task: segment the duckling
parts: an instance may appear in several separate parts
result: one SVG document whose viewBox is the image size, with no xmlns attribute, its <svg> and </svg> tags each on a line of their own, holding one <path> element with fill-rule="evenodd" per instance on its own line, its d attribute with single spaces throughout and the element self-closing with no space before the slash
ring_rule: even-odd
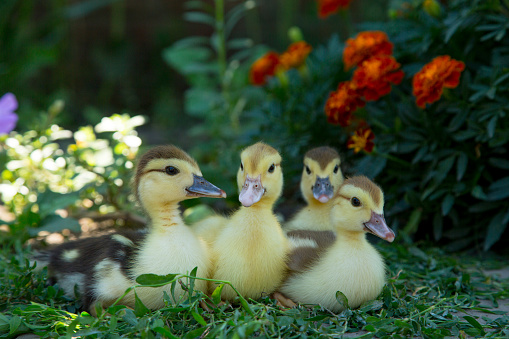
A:
<svg viewBox="0 0 509 339">
<path fill-rule="evenodd" d="M 259 142 L 245 149 L 241 154 L 241 163 L 237 175 L 237 182 L 240 190 L 239 199 L 242 205 L 228 220 L 217 237 L 213 245 L 214 279 L 230 281 L 243 297 L 257 299 L 263 295 L 272 293 L 281 283 L 285 274 L 288 249 L 287 240 L 276 217 L 273 212 L 273 205 L 282 193 L 283 177 L 281 165 L 282 157 L 272 146 Z M 233 301 L 237 294 L 228 286 L 224 286 L 221 296 L 223 300 Z"/>
<path fill-rule="evenodd" d="M 366 233 L 371 233 L 389 242 L 393 241 L 395 236 L 393 231 L 387 226 L 383 214 L 384 199 L 382 190 L 370 180 L 363 176 L 355 176 L 346 180 L 332 201 L 333 206 L 330 213 L 331 222 L 335 228 L 337 237 L 334 243 L 325 249 L 320 249 L 318 243 L 313 246 L 298 248 L 292 252 L 289 266 L 293 272 L 282 286 L 281 292 L 292 300 L 307 304 L 318 304 L 334 312 L 341 312 L 344 308 L 336 299 L 336 291 L 340 291 L 347 297 L 349 306 L 355 308 L 379 295 L 385 283 L 385 262 L 379 253 L 366 239 Z M 301 258 L 306 255 L 310 260 Z"/>
<path fill-rule="evenodd" d="M 304 166 L 300 186 L 303 197 L 308 204 L 303 208 L 285 225 L 284 229 L 287 233 L 296 230 L 333 231 L 334 229 L 330 222 L 330 209 L 331 205 L 330 200 L 340 187 L 344 180 L 340 167 L 341 160 L 337 151 L 330 147 L 323 146 L 309 150 L 304 157 Z"/>
<path fill-rule="evenodd" d="M 179 208 L 179 201 L 200 197 L 225 198 L 225 192 L 204 179 L 196 161 L 182 150 L 174 146 L 157 146 L 143 155 L 139 161 L 133 182 L 135 195 L 151 221 L 149 229 L 144 232 L 128 232 L 116 233 L 94 238 L 89 238 L 63 244 L 46 253 L 49 273 L 57 279 L 67 295 L 73 298 L 75 285 L 82 295 L 84 309 L 93 311 L 97 302 L 106 307 L 123 295 L 127 288 L 136 285 L 135 280 L 139 275 L 149 273 L 164 275 L 172 273 L 187 273 L 197 267 L 197 277 L 209 278 L 210 260 L 208 248 L 183 222 Z M 164 307 L 163 292 L 170 294 L 171 284 L 162 287 L 154 288 L 144 287 L 136 289 L 136 294 L 149 309 L 157 309 Z M 131 292 L 121 300 L 121 304 L 134 307 L 135 302 L 134 293 Z M 195 280 L 195 289 L 206 292 L 207 288 L 207 281 Z M 177 298 L 187 293 L 177 284 L 174 293 Z"/>
</svg>

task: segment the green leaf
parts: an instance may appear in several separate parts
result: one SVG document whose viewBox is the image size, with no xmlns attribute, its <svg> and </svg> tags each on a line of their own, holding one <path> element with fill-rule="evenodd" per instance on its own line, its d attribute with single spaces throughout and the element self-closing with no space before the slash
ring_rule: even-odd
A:
<svg viewBox="0 0 509 339">
<path fill-rule="evenodd" d="M 506 198 L 509 197 L 509 176 L 492 183 L 490 186 L 487 193 L 487 199 L 492 201 L 501 200 Z"/>
<path fill-rule="evenodd" d="M 483 249 L 486 251 L 494 244 L 499 240 L 506 228 L 507 224 L 507 219 L 504 212 L 499 212 L 496 216 L 492 218 L 488 227 Z"/>
<path fill-rule="evenodd" d="M 349 306 L 348 299 L 341 291 L 337 291 L 336 294 L 336 299 L 341 306 L 345 309 L 349 309 Z"/>
<path fill-rule="evenodd" d="M 163 286 L 173 281 L 177 275 L 178 274 L 159 275 L 153 274 L 149 273 L 151 274 L 143 274 L 139 276 L 136 278 L 136 282 L 141 285 L 148 286 L 148 285 L 157 286 Z"/>
<path fill-rule="evenodd" d="M 208 327 L 201 327 L 188 332 L 187 332 L 183 338 L 184 339 L 192 339 L 199 338 L 207 328 Z"/>
<path fill-rule="evenodd" d="M 409 235 L 410 235 L 416 232 L 422 215 L 422 210 L 423 209 L 417 208 L 411 213 L 409 220 L 403 229 L 403 232 Z"/>
<path fill-rule="evenodd" d="M 50 215 L 45 218 L 41 221 L 40 226 L 36 228 L 28 228 L 28 231 L 31 236 L 36 236 L 39 232 L 44 231 L 51 232 L 49 233 L 59 232 L 65 229 L 68 229 L 73 232 L 81 232 L 81 227 L 77 219 L 71 218 L 64 218 L 58 215 Z"/>
<path fill-rule="evenodd" d="M 210 49 L 203 47 L 188 47 L 184 48 L 170 47 L 163 50 L 163 59 L 183 75 L 187 75 L 195 73 L 202 73 L 206 71 L 213 71 L 205 64 L 208 63 L 212 56 L 212 52 Z"/>
<path fill-rule="evenodd" d="M 447 194 L 443 200 L 441 205 L 442 215 L 444 216 L 448 215 L 451 209 L 454 204 L 455 200 L 454 196 L 451 194 Z"/>
<path fill-rule="evenodd" d="M 194 267 L 192 271 L 191 271 L 189 275 L 191 276 L 189 284 L 189 297 L 191 297 L 194 291 L 195 281 L 196 276 L 198 267 Z"/>
<path fill-rule="evenodd" d="M 466 171 L 466 170 L 468 163 L 468 158 L 466 154 L 462 152 L 458 155 L 457 166 L 457 170 L 456 177 L 457 181 L 461 181 Z"/>
<path fill-rule="evenodd" d="M 472 196 L 473 196 L 476 198 L 483 200 L 487 200 L 487 196 L 486 195 L 483 191 L 481 187 L 478 185 L 474 187 L 471 192 Z"/>
<path fill-rule="evenodd" d="M 364 303 L 359 308 L 361 312 L 365 312 L 377 310 L 381 309 L 383 306 L 383 301 L 379 300 L 372 300 Z"/>
<path fill-rule="evenodd" d="M 247 302 L 243 297 L 239 295 L 239 300 L 243 308 L 252 316 L 254 316 L 254 313 Z"/>
<path fill-rule="evenodd" d="M 395 319 L 394 324 L 399 328 L 404 328 L 413 329 L 413 326 L 410 324 L 404 321 L 397 319 Z"/>
<path fill-rule="evenodd" d="M 503 169 L 509 169 L 509 160 L 501 158 L 490 158 L 488 161 L 492 166 Z"/>
<path fill-rule="evenodd" d="M 214 290 L 211 296 L 212 300 L 215 304 L 219 304 L 221 300 L 221 293 L 223 288 L 225 284 L 223 283 L 219 285 L 218 285 Z"/>
<path fill-rule="evenodd" d="M 475 328 L 479 330 L 481 334 L 481 335 L 485 335 L 485 332 L 483 326 L 474 318 L 470 316 L 464 316 L 464 319 L 469 323 Z"/>
<path fill-rule="evenodd" d="M 201 12 L 188 12 L 184 13 L 183 17 L 186 21 L 208 25 L 214 27 L 215 25 L 215 19 L 211 15 Z"/>
<path fill-rule="evenodd" d="M 497 124 L 498 118 L 498 116 L 495 116 L 488 122 L 487 127 L 487 134 L 489 138 L 493 138 Z"/>
<path fill-rule="evenodd" d="M 203 326 L 207 326 L 207 323 L 201 315 L 194 311 L 191 311 L 191 314 L 196 321 L 201 325 Z"/>
<path fill-rule="evenodd" d="M 285 316 L 281 316 L 277 318 L 277 324 L 280 328 L 284 327 L 287 327 L 294 323 L 295 319 L 293 317 Z"/>
<path fill-rule="evenodd" d="M 175 336 L 171 331 L 163 327 L 157 327 L 153 328 L 153 330 L 158 333 L 163 335 L 166 338 L 173 339 L 177 339 L 180 337 Z"/>
<path fill-rule="evenodd" d="M 21 319 L 19 316 L 15 315 L 11 317 L 11 318 L 9 321 L 9 334 L 14 334 L 21 324 Z"/>
<path fill-rule="evenodd" d="M 135 305 L 134 312 L 137 317 L 141 317 L 145 315 L 146 314 L 150 313 L 150 311 L 143 303 L 139 298 L 137 295 L 136 291 L 134 292 L 135 298 Z"/>
<path fill-rule="evenodd" d="M 325 315 L 321 314 L 323 315 L 319 315 L 312 317 L 303 319 L 306 321 L 320 321 L 322 320 L 330 317 L 329 315 Z"/>
<path fill-rule="evenodd" d="M 186 112 L 193 116 L 203 117 L 210 113 L 222 100 L 220 93 L 213 89 L 191 88 L 185 92 L 185 108 Z"/>
<path fill-rule="evenodd" d="M 52 214 L 59 209 L 64 209 L 75 203 L 79 198 L 79 191 L 74 192 L 66 194 L 56 193 L 49 190 L 48 190 L 38 195 L 37 202 L 39 206 L 39 213 L 42 219 Z"/>
</svg>

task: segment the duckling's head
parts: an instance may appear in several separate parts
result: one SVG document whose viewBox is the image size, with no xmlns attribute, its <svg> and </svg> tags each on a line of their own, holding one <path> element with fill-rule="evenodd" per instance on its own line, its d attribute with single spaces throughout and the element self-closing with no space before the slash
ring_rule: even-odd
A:
<svg viewBox="0 0 509 339">
<path fill-rule="evenodd" d="M 384 198 L 382 189 L 365 176 L 355 176 L 345 180 L 334 199 L 331 214 L 331 221 L 336 228 L 337 233 L 346 232 L 369 232 L 389 242 L 393 241 L 395 236 L 393 231 L 387 225 L 383 214 Z"/>
<path fill-rule="evenodd" d="M 226 198 L 226 193 L 203 178 L 202 174 L 195 160 L 178 147 L 171 145 L 165 146 L 156 146 L 145 153 L 139 160 L 134 181 L 134 190 L 137 198 L 145 209 L 156 206 L 165 205 L 192 198 L 203 197 L 222 198 Z"/>
<path fill-rule="evenodd" d="M 261 201 L 272 204 L 278 199 L 282 192 L 283 180 L 281 164 L 282 159 L 279 153 L 272 147 L 262 142 L 259 142 L 244 149 L 241 154 L 241 163 L 237 175 L 237 182 L 240 190 L 239 199 L 243 206 L 248 207 Z"/>
<path fill-rule="evenodd" d="M 324 146 L 312 149 L 305 154 L 304 159 L 304 166 L 301 181 L 301 191 L 305 200 L 309 203 L 314 202 L 327 203 L 334 195 L 343 182 L 344 178 L 340 166 L 341 161 L 338 152 L 333 148 Z"/>
</svg>

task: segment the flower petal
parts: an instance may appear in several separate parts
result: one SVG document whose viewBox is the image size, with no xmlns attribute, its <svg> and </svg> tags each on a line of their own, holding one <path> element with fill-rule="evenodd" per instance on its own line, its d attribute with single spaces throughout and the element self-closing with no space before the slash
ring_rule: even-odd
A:
<svg viewBox="0 0 509 339">
<path fill-rule="evenodd" d="M 18 116 L 14 113 L 10 112 L 8 112 L 5 114 L 0 115 L 0 134 L 6 134 L 12 131 L 15 127 L 18 120 Z"/>
<path fill-rule="evenodd" d="M 5 93 L 0 99 L 0 116 L 14 111 L 18 108 L 18 103 L 14 94 L 10 93 Z"/>
</svg>

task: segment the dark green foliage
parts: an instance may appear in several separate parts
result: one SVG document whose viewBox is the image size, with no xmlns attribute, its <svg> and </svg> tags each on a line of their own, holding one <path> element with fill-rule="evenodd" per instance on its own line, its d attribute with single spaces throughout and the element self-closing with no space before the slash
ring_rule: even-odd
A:
<svg viewBox="0 0 509 339">
<path fill-rule="evenodd" d="M 369 337 L 404 337 L 415 336 L 429 338 L 460 337 L 465 335 L 498 338 L 508 335 L 509 316 L 493 308 L 498 306 L 498 301 L 509 298 L 509 282 L 486 276 L 480 269 L 481 265 L 465 257 L 460 260 L 450 256 L 446 256 L 439 250 L 422 250 L 416 247 L 406 248 L 400 245 L 384 245 L 380 250 L 389 261 L 389 280 L 381 295 L 375 300 L 366 303 L 356 310 L 348 309 L 337 315 L 313 305 L 302 306 L 295 309 L 279 309 L 273 300 L 266 298 L 259 301 L 239 301 L 243 306 L 223 304 L 206 313 L 200 306 L 200 301 L 218 302 L 213 293 L 212 300 L 200 293 L 196 293 L 179 301 L 166 296 L 167 306 L 159 311 L 150 311 L 138 300 L 134 310 L 116 304 L 103 311 L 99 309 L 97 318 L 78 312 L 79 302 L 64 298 L 58 286 L 45 286 L 46 272 L 34 272 L 23 259 L 28 253 L 22 250 L 14 255 L 4 248 L 0 253 L 0 338 L 11 338 L 23 333 L 34 333 L 44 337 L 75 336 L 86 336 L 92 338 L 140 337 L 145 338 L 206 337 L 210 338 L 283 337 L 308 337 L 339 336 L 344 333 L 356 333 Z M 139 278 L 138 282 L 145 286 L 155 286 L 165 283 L 176 284 L 191 276 L 168 276 L 164 277 L 145 275 Z M 496 268 L 495 262 L 488 261 L 482 265 L 483 269 Z M 346 305 L 346 298 L 339 299 Z"/>
<path fill-rule="evenodd" d="M 413 9 L 386 23 L 367 23 L 360 26 L 362 30 L 381 30 L 386 32 L 394 46 L 394 55 L 407 75 L 400 85 L 394 87 L 389 95 L 355 112 L 355 116 L 366 120 L 375 133 L 375 151 L 369 155 L 355 155 L 346 149 L 346 140 L 351 130 L 327 124 L 323 108 L 330 92 L 336 89 L 339 82 L 351 79 L 351 74 L 343 74 L 342 54 L 343 46 L 332 36 L 327 46 L 317 46 L 307 61 L 308 76 L 289 71 L 289 85 L 283 84 L 275 78 L 266 88 L 266 99 L 259 109 L 252 110 L 248 116 L 259 122 L 262 134 L 256 134 L 253 139 L 262 138 L 280 148 L 287 161 L 285 169 L 290 185 L 297 185 L 300 159 L 306 150 L 318 145 L 331 145 L 341 150 L 347 163 L 351 164 L 350 172 L 359 172 L 375 178 L 386 193 L 386 214 L 391 224 L 405 233 L 448 243 L 451 250 L 472 246 L 486 250 L 499 241 L 509 221 L 509 179 L 507 175 L 509 152 L 508 146 L 509 136 L 509 36 L 506 31 L 509 11 L 497 1 L 469 1 L 458 0 L 448 2 L 441 17 L 433 18 L 422 10 Z M 412 77 L 423 65 L 440 55 L 447 55 L 466 63 L 457 89 L 445 89 L 441 99 L 423 109 L 417 107 L 412 92 Z"/>
</svg>

